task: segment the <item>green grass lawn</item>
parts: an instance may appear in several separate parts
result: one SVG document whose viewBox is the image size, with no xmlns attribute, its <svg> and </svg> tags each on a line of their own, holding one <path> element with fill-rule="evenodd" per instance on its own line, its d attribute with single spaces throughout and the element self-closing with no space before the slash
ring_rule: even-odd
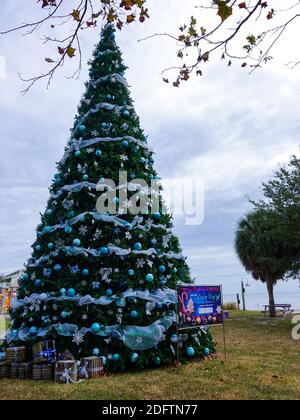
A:
<svg viewBox="0 0 300 420">
<path fill-rule="evenodd" d="M 258 312 L 249 312 L 245 313 L 234 311 L 231 320 L 226 322 L 227 340 L 227 363 L 223 362 L 222 346 L 223 340 L 221 326 L 213 329 L 214 336 L 219 343 L 217 358 L 210 361 L 201 362 L 195 361 L 179 368 L 167 368 L 128 374 L 121 374 L 89 381 L 74 385 L 57 385 L 51 382 L 43 382 L 7 380 L 0 380 L 0 399 L 135 399 L 171 399 L 300 399 L 300 342 L 293 341 L 291 337 L 292 324 L 290 319 L 284 320 L 280 319 L 272 320 L 265 318 Z"/>
</svg>

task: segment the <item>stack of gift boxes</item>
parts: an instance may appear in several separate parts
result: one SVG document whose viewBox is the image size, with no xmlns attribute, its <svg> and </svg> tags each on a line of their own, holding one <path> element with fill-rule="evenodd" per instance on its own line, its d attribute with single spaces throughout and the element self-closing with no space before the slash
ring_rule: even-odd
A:
<svg viewBox="0 0 300 420">
<path fill-rule="evenodd" d="M 57 355 L 55 342 L 52 340 L 38 342 L 32 346 L 33 361 L 28 362 L 26 358 L 26 351 L 25 347 L 11 347 L 6 350 L 5 360 L 0 361 L 0 378 L 25 379 L 31 378 L 34 380 L 50 380 L 54 379 L 56 383 L 64 384 L 75 383 L 79 380 L 88 379 L 94 379 L 104 375 L 103 359 L 100 357 L 89 357 L 83 358 L 77 362 L 67 349 L 63 354 Z"/>
</svg>

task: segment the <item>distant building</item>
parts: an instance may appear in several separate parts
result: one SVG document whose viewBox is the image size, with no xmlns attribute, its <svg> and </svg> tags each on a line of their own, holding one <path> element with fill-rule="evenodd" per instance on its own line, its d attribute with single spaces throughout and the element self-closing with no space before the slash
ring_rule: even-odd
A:
<svg viewBox="0 0 300 420">
<path fill-rule="evenodd" d="M 17 288 L 18 286 L 18 280 L 25 270 L 24 269 L 20 269 L 20 270 L 15 271 L 5 276 L 1 279 L 0 280 L 0 287 L 7 288 Z"/>
</svg>

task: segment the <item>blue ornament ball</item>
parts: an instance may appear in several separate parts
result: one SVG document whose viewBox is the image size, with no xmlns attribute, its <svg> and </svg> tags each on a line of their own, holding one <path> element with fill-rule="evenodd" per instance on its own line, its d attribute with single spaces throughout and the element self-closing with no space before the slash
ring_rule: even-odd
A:
<svg viewBox="0 0 300 420">
<path fill-rule="evenodd" d="M 53 210 L 52 209 L 48 209 L 46 212 L 47 215 L 51 215 L 53 212 Z"/>
<path fill-rule="evenodd" d="M 66 234 L 71 234 L 73 230 L 71 226 L 66 226 L 64 230 Z"/>
<path fill-rule="evenodd" d="M 89 177 L 86 173 L 84 176 L 83 174 L 83 180 L 86 181 L 90 178 Z"/>
<path fill-rule="evenodd" d="M 115 363 L 116 362 L 120 360 L 120 355 L 117 353 L 116 353 L 112 355 L 112 359 Z"/>
<path fill-rule="evenodd" d="M 71 288 L 67 290 L 67 296 L 70 297 L 74 297 L 76 294 L 76 292 L 74 288 Z"/>
<path fill-rule="evenodd" d="M 44 230 L 44 233 L 51 233 L 52 231 L 52 226 L 45 226 L 43 230 Z"/>
<path fill-rule="evenodd" d="M 99 323 L 94 323 L 93 325 L 92 323 L 91 329 L 94 334 L 96 334 L 100 331 L 101 327 Z"/>
<path fill-rule="evenodd" d="M 47 246 L 49 250 L 53 249 L 54 248 L 54 244 L 52 243 L 48 243 L 48 245 Z"/>
<path fill-rule="evenodd" d="M 101 247 L 100 252 L 101 255 L 108 255 L 109 251 L 107 247 Z"/>
<path fill-rule="evenodd" d="M 55 180 L 60 179 L 60 173 L 59 175 L 58 173 L 54 175 L 54 178 Z"/>
<path fill-rule="evenodd" d="M 129 269 L 128 272 L 128 276 L 133 277 L 135 273 L 133 269 Z"/>
<path fill-rule="evenodd" d="M 142 157 L 141 156 L 140 161 L 143 165 L 144 164 L 146 163 L 146 159 Z"/>
<path fill-rule="evenodd" d="M 138 312 L 136 310 L 132 310 L 130 313 L 130 316 L 133 318 L 137 318 L 138 316 Z"/>
<path fill-rule="evenodd" d="M 166 269 L 167 268 L 163 265 L 162 264 L 159 268 L 159 270 L 161 273 L 165 273 Z"/>
<path fill-rule="evenodd" d="M 93 351 L 93 356 L 94 356 L 98 357 L 100 354 L 100 350 L 98 348 L 94 348 Z"/>
<path fill-rule="evenodd" d="M 42 285 L 42 280 L 38 279 L 34 281 L 36 282 L 34 283 L 36 287 L 41 287 Z"/>
<path fill-rule="evenodd" d="M 41 245 L 37 245 L 35 248 L 36 251 L 41 251 L 42 248 Z"/>
<path fill-rule="evenodd" d="M 33 328 L 32 326 L 29 330 L 29 334 L 32 336 L 37 335 L 38 331 L 38 328 L 33 326 Z"/>
<path fill-rule="evenodd" d="M 75 152 L 75 157 L 77 157 L 77 158 L 81 156 L 81 152 L 79 150 Z"/>
<path fill-rule="evenodd" d="M 125 117 L 129 117 L 130 116 L 130 112 L 127 110 L 126 109 L 123 113 L 124 118 Z"/>
<path fill-rule="evenodd" d="M 142 247 L 141 243 L 138 242 L 134 244 L 134 249 L 138 251 L 142 249 Z"/>
<path fill-rule="evenodd" d="M 55 269 L 53 270 L 57 272 L 61 271 L 62 268 L 60 264 L 56 264 L 53 269 Z"/>
<path fill-rule="evenodd" d="M 154 276 L 150 273 L 146 275 L 146 281 L 150 283 L 153 282 L 154 278 Z"/>
<path fill-rule="evenodd" d="M 139 357 L 138 353 L 134 352 L 133 351 L 130 355 L 130 360 L 132 363 L 136 363 L 138 361 Z"/>
<path fill-rule="evenodd" d="M 82 272 L 83 277 L 84 276 L 88 276 L 89 274 L 89 270 L 87 269 L 83 269 Z"/>
<path fill-rule="evenodd" d="M 106 292 L 107 297 L 108 296 L 112 296 L 113 293 L 112 289 L 107 289 Z"/>
<path fill-rule="evenodd" d="M 153 360 L 155 365 L 158 366 L 161 364 L 161 360 L 160 357 L 156 356 Z"/>
<path fill-rule="evenodd" d="M 97 149 L 95 153 L 97 157 L 100 157 L 102 155 L 102 151 L 98 149 Z"/>
<path fill-rule="evenodd" d="M 195 355 L 195 351 L 193 347 L 189 346 L 191 347 L 189 347 L 186 349 L 186 353 L 188 357 L 193 357 Z"/>
<path fill-rule="evenodd" d="M 129 145 L 128 141 L 124 140 L 122 143 L 124 147 L 128 147 Z"/>
<path fill-rule="evenodd" d="M 21 276 L 23 280 L 28 280 L 29 278 L 29 274 L 27 273 L 23 273 L 25 274 L 21 274 L 23 275 Z"/>
<path fill-rule="evenodd" d="M 177 344 L 178 338 L 177 334 L 172 334 L 170 338 L 170 341 L 175 344 L 176 342 Z"/>
<path fill-rule="evenodd" d="M 176 274 L 177 272 L 177 268 L 175 267 L 172 268 L 172 273 Z"/>
<path fill-rule="evenodd" d="M 160 220 L 161 216 L 162 215 L 158 212 L 157 212 L 153 214 L 154 219 L 156 220 Z"/>
<path fill-rule="evenodd" d="M 86 126 L 82 124 L 78 127 L 78 128 L 80 132 L 84 132 L 86 130 Z"/>
<path fill-rule="evenodd" d="M 75 247 L 79 247 L 81 243 L 80 239 L 75 239 L 73 240 L 73 244 Z"/>
<path fill-rule="evenodd" d="M 204 351 L 205 356 L 209 356 L 210 354 L 211 353 L 209 348 L 205 348 Z"/>
<path fill-rule="evenodd" d="M 68 312 L 64 311 L 62 311 L 61 314 L 61 318 L 65 319 L 66 318 L 69 316 Z"/>
<path fill-rule="evenodd" d="M 61 288 L 60 290 L 60 294 L 63 296 L 66 295 L 66 289 L 65 288 Z"/>
</svg>

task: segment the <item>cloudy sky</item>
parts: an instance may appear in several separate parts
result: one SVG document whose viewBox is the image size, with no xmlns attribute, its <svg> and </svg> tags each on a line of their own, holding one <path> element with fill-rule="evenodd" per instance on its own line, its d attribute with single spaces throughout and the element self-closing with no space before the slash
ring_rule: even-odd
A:
<svg viewBox="0 0 300 420">
<path fill-rule="evenodd" d="M 249 207 L 245 196 L 259 197 L 260 182 L 268 180 L 273 170 L 299 150 L 300 80 L 299 69 L 291 71 L 282 65 L 292 49 L 283 44 L 278 51 L 277 63 L 249 76 L 237 65 L 228 70 L 224 64 L 212 63 L 203 78 L 192 80 L 178 90 L 162 83 L 159 72 L 174 63 L 175 45 L 169 40 L 162 38 L 137 43 L 140 38 L 162 31 L 172 32 L 192 14 L 197 1 L 165 0 L 149 0 L 151 20 L 143 25 L 133 25 L 117 36 L 129 69 L 126 76 L 143 126 L 156 153 L 156 168 L 162 178 L 187 177 L 202 177 L 205 185 L 205 220 L 200 226 L 186 226 L 182 218 L 175 218 L 175 227 L 193 274 L 200 283 L 223 283 L 226 296 L 238 292 L 241 279 L 248 278 L 236 257 L 232 245 L 236 223 Z M 0 216 L 0 272 L 9 272 L 21 267 L 30 254 L 30 246 L 35 236 L 35 229 L 48 197 L 48 188 L 55 170 L 55 162 L 61 158 L 77 106 L 84 89 L 84 81 L 88 78 L 86 64 L 79 80 L 69 80 L 65 78 L 68 68 L 57 74 L 48 91 L 42 82 L 24 96 L 19 93 L 23 86 L 17 75 L 18 70 L 27 76 L 37 74 L 44 66 L 44 56 L 51 56 L 51 50 L 41 44 L 41 33 L 26 37 L 16 34 L 0 38 L 0 191 L 1 195 Z M 35 1 L 27 2 L 26 11 L 20 9 L 18 0 L 5 0 L 1 6 L 0 27 L 2 29 L 24 21 L 37 10 Z M 99 30 L 84 32 L 82 44 L 84 63 L 90 58 L 94 43 L 99 39 Z M 299 293 L 298 282 L 278 285 L 278 292 Z M 249 293 L 263 292 L 265 287 L 250 279 Z M 5 61 L 5 78 L 2 72 Z"/>
</svg>

